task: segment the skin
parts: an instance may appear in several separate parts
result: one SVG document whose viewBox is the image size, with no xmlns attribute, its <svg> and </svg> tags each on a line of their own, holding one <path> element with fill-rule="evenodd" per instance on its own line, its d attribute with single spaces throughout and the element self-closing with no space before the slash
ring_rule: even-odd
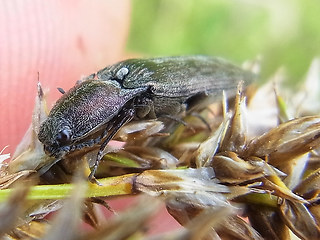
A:
<svg viewBox="0 0 320 240">
<path fill-rule="evenodd" d="M 45 2 L 36 0 L 29 1 L 13 0 L 0 1 L 0 73 L 0 107 L 1 111 L 0 126 L 0 150 L 8 145 L 4 153 L 9 153 L 13 154 L 17 145 L 30 125 L 34 102 L 37 91 L 37 84 L 38 78 L 45 90 L 51 89 L 47 99 L 49 108 L 62 95 L 56 90 L 57 86 L 67 90 L 74 85 L 76 80 L 125 57 L 124 50 L 129 30 L 130 18 L 130 0 L 119 1 L 115 0 L 101 1 L 97 4 L 92 4 L 92 0 L 68 1 L 58 1 L 50 0 Z"/>
</svg>

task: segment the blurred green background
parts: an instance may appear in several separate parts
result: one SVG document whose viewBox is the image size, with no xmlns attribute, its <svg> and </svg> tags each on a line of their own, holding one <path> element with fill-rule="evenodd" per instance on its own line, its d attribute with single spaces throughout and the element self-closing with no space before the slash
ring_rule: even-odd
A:
<svg viewBox="0 0 320 240">
<path fill-rule="evenodd" d="M 246 60 L 253 60 L 260 56 L 262 60 L 261 71 L 261 79 L 265 80 L 281 67 L 285 67 L 289 82 L 294 83 L 303 78 L 313 59 L 320 54 L 320 0 L 270 0 L 266 1 L 252 0 L 199 0 L 195 1 L 181 0 L 133 0 L 132 22 L 127 50 L 145 56 L 155 56 L 199 54 L 222 56 L 239 64 Z"/>
</svg>

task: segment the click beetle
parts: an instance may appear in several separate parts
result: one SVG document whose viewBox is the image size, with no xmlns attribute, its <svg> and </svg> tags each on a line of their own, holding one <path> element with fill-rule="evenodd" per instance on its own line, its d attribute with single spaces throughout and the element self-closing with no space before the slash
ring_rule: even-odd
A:
<svg viewBox="0 0 320 240">
<path fill-rule="evenodd" d="M 251 72 L 245 70 L 221 58 L 205 56 L 183 56 L 179 57 L 170 57 L 146 59 L 129 59 L 107 67 L 87 77 L 81 82 L 62 95 L 51 110 L 47 119 L 41 124 L 38 136 L 39 140 L 44 144 L 45 151 L 59 160 L 69 153 L 84 148 L 101 145 L 89 179 L 93 181 L 95 172 L 102 157 L 104 148 L 122 126 L 133 119 L 153 119 L 165 116 L 177 117 L 184 113 L 197 112 L 202 110 L 209 104 L 220 99 L 223 91 L 229 96 L 235 95 L 238 82 L 243 81 L 245 85 L 251 82 L 254 76 Z"/>
</svg>

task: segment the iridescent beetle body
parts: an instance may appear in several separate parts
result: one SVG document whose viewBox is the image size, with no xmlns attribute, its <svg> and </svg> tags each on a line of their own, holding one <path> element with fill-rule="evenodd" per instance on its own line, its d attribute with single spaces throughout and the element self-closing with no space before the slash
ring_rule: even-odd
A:
<svg viewBox="0 0 320 240">
<path fill-rule="evenodd" d="M 97 144 L 101 144 L 95 165 L 89 177 L 92 179 L 102 155 L 103 150 L 122 125 L 135 118 L 140 119 L 152 119 L 164 116 L 177 116 L 183 112 L 200 111 L 210 103 L 220 99 L 223 90 L 233 96 L 239 82 L 250 83 L 254 75 L 220 58 L 200 56 L 190 56 L 188 57 L 176 57 L 145 59 L 130 59 L 105 68 L 90 76 L 64 94 L 57 102 L 50 112 L 48 119 L 40 126 L 39 139 L 44 145 L 46 152 L 60 160 L 70 152 Z"/>
</svg>

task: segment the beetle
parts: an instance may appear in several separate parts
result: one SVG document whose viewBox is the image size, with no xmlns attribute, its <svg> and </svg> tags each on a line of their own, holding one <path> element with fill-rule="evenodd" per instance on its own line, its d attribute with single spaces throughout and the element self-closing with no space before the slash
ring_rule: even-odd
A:
<svg viewBox="0 0 320 240">
<path fill-rule="evenodd" d="M 38 137 L 44 145 L 45 152 L 59 160 L 69 153 L 84 148 L 89 148 L 100 143 L 100 148 L 89 179 L 93 180 L 100 160 L 103 156 L 103 151 L 107 144 L 122 126 L 133 119 L 153 119 L 165 116 L 179 117 L 183 113 L 197 112 L 204 109 L 207 105 L 219 99 L 224 90 L 229 96 L 234 95 L 238 84 L 241 80 L 246 84 L 250 83 L 255 75 L 221 58 L 205 56 L 180 56 L 176 57 L 170 57 L 146 59 L 129 59 L 107 67 L 85 78 L 81 83 L 77 84 L 62 96 L 52 108 L 46 120 L 41 124 Z"/>
</svg>

